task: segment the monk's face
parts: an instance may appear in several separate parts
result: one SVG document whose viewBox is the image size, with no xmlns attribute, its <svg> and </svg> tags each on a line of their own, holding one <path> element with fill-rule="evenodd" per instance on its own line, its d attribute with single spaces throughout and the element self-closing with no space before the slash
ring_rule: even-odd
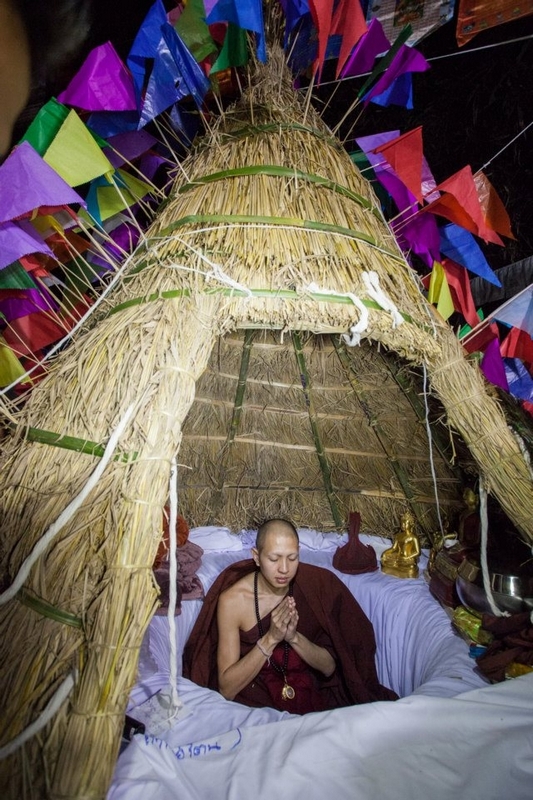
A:
<svg viewBox="0 0 533 800">
<path fill-rule="evenodd" d="M 0 0 L 0 155 L 5 154 L 11 143 L 13 128 L 18 117 L 26 105 L 29 96 L 31 77 L 30 57 L 27 39 L 23 24 L 18 14 L 13 8 L 11 0 Z"/>
<path fill-rule="evenodd" d="M 290 582 L 296 574 L 299 562 L 299 545 L 297 539 L 291 531 L 281 526 L 268 532 L 265 538 L 264 543 L 260 551 L 253 549 L 252 554 L 264 580 L 270 589 L 276 593 L 283 594 L 287 589 Z"/>
</svg>

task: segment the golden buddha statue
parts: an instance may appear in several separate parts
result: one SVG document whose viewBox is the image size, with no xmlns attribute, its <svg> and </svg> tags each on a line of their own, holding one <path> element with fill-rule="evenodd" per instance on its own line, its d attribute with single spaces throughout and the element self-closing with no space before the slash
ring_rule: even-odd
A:
<svg viewBox="0 0 533 800">
<path fill-rule="evenodd" d="M 394 536 L 392 546 L 383 552 L 381 558 L 381 568 L 382 572 L 401 578 L 417 578 L 419 573 L 418 564 L 421 550 L 419 539 L 415 530 L 415 518 L 411 511 L 407 511 L 402 515 L 400 529 Z"/>
</svg>

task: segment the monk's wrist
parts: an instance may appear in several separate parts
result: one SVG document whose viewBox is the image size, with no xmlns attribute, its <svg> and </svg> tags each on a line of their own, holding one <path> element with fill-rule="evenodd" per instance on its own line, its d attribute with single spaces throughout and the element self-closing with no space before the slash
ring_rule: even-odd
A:
<svg viewBox="0 0 533 800">
<path fill-rule="evenodd" d="M 300 644 L 301 638 L 301 637 L 297 630 L 289 640 L 286 636 L 286 640 L 291 646 L 296 647 Z"/>
<path fill-rule="evenodd" d="M 257 641 L 257 645 L 263 654 L 268 658 L 271 656 L 278 642 L 272 640 L 271 636 L 267 633 Z"/>
</svg>

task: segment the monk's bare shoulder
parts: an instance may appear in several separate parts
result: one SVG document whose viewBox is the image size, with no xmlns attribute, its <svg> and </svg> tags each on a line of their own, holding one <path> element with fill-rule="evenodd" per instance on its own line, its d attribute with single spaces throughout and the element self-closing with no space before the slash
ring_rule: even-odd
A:
<svg viewBox="0 0 533 800">
<path fill-rule="evenodd" d="M 230 587 L 221 593 L 218 600 L 218 614 L 225 617 L 240 620 L 243 613 L 249 606 L 253 598 L 253 584 L 251 575 L 246 575 Z"/>
</svg>

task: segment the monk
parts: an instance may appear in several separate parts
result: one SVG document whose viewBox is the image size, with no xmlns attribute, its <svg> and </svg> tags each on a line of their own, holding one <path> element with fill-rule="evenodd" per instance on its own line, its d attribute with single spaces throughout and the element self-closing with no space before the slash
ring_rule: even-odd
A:
<svg viewBox="0 0 533 800">
<path fill-rule="evenodd" d="M 299 714 L 378 700 L 396 699 L 396 694 L 379 683 L 375 667 L 375 640 L 372 625 L 348 589 L 331 571 L 299 562 L 299 543 L 296 529 L 288 520 L 272 519 L 260 526 L 251 559 L 234 564 L 223 572 L 210 589 L 184 652 L 184 675 L 197 683 L 220 691 L 226 698 L 253 707 L 267 706 Z"/>
</svg>

